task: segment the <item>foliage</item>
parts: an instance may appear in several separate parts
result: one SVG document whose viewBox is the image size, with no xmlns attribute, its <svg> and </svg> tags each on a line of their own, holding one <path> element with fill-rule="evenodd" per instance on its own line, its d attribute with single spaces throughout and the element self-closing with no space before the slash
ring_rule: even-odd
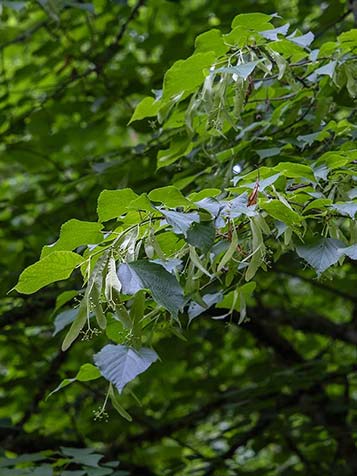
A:
<svg viewBox="0 0 357 476">
<path fill-rule="evenodd" d="M 12 397 L 3 396 L 2 415 L 10 414 L 4 448 L 20 454 L 30 440 L 32 451 L 102 443 L 107 458 L 119 458 L 128 474 L 236 474 L 307 474 L 355 474 L 356 428 L 355 330 L 357 235 L 355 216 L 357 211 L 355 98 L 357 30 L 348 28 L 353 13 L 341 2 L 330 2 L 317 26 L 318 9 L 304 2 L 296 2 L 290 25 L 266 5 L 267 13 L 241 13 L 217 2 L 99 2 L 3 3 L 9 37 L 3 45 L 4 109 L 12 111 L 1 132 L 5 139 L 0 166 L 8 177 L 1 187 L 7 231 L 2 234 L 7 268 L 2 286 L 13 291 L 2 302 L 6 385 Z M 340 33 L 331 33 L 330 16 L 340 10 Z M 20 381 L 35 385 L 38 367 L 42 374 L 30 399 Z M 33 359 L 33 349 L 39 356 L 33 371 L 23 370 L 24 361 Z M 54 341 L 49 341 L 49 311 L 54 319 Z M 4 166 L 6 153 L 15 163 L 9 175 Z M 208 3 L 211 10 L 202 17 L 202 3 Z M 119 420 L 107 410 L 110 404 L 120 415 Z M 16 285 L 13 280 L 26 263 Z M 279 12 L 289 15 L 282 2 Z M 95 412 L 95 429 L 89 414 Z M 15 343 L 20 354 L 12 355 Z M 123 18 L 118 30 L 117 15 Z"/>
</svg>

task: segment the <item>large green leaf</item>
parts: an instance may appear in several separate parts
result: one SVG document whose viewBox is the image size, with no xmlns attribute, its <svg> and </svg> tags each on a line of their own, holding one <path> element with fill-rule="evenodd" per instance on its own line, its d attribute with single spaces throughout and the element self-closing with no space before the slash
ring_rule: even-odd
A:
<svg viewBox="0 0 357 476">
<path fill-rule="evenodd" d="M 216 55 L 210 51 L 203 53 L 197 53 L 184 60 L 177 61 L 167 72 L 164 77 L 163 96 L 163 100 L 171 99 L 175 96 L 182 94 L 182 98 L 186 97 L 197 89 L 196 88 L 202 84 L 204 80 L 204 70 L 208 70 L 212 66 L 216 59 Z"/>
<path fill-rule="evenodd" d="M 73 219 L 68 221 L 61 226 L 60 235 L 59 239 L 54 244 L 44 247 L 41 254 L 41 258 L 55 251 L 66 250 L 72 250 L 81 245 L 88 244 L 95 244 L 99 242 L 104 238 L 101 232 L 102 226 L 100 223 L 82 221 L 75 219 Z"/>
<path fill-rule="evenodd" d="M 279 200 L 274 199 L 269 201 L 264 200 L 260 201 L 261 208 L 265 210 L 269 215 L 278 220 L 284 223 L 289 226 L 295 226 L 301 224 L 301 218 L 299 214 L 290 208 Z"/>
<path fill-rule="evenodd" d="M 126 188 L 119 190 L 106 190 L 102 191 L 98 198 L 98 202 L 97 211 L 100 222 L 104 222 L 114 218 L 116 218 L 123 214 L 126 210 L 127 205 L 139 196 L 130 189 Z"/>
<path fill-rule="evenodd" d="M 225 43 L 221 33 L 218 29 L 213 29 L 203 33 L 197 37 L 195 41 L 196 53 L 201 53 L 206 52 L 213 51 L 218 57 L 224 54 L 229 50 L 229 46 Z"/>
<path fill-rule="evenodd" d="M 242 26 L 248 29 L 253 29 L 259 31 L 268 30 L 273 28 L 270 22 L 273 16 L 262 13 L 245 13 L 235 16 L 232 22 L 232 29 L 238 26 Z"/>
<path fill-rule="evenodd" d="M 19 280 L 15 288 L 19 292 L 25 294 L 30 294 L 35 292 L 45 286 L 54 282 L 66 279 L 70 276 L 74 269 L 80 265 L 83 261 L 83 258 L 79 255 L 70 251 L 55 251 L 27 268 L 21 273 Z"/>
<path fill-rule="evenodd" d="M 190 201 L 186 199 L 180 191 L 175 186 L 168 186 L 152 190 L 148 195 L 149 199 L 155 202 L 159 202 L 165 205 L 170 208 L 183 207 L 194 205 Z"/>
</svg>

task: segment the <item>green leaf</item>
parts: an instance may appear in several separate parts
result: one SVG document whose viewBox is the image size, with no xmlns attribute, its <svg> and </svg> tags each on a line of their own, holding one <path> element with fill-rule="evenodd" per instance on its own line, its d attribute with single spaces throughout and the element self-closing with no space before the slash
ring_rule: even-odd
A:
<svg viewBox="0 0 357 476">
<path fill-rule="evenodd" d="M 77 381 L 85 382 L 95 380 L 101 377 L 101 374 L 97 367 L 89 363 L 81 365 L 81 366 L 77 374 L 74 378 L 66 379 L 62 380 L 62 382 L 52 391 L 47 395 L 46 399 L 53 395 L 55 393 L 73 383 Z"/>
<path fill-rule="evenodd" d="M 304 177 L 314 182 L 315 178 L 312 168 L 306 165 L 301 164 L 297 163 L 287 162 L 282 162 L 273 168 L 287 177 L 298 178 Z"/>
<path fill-rule="evenodd" d="M 252 281 L 240 286 L 235 290 L 230 292 L 224 296 L 223 300 L 216 305 L 217 308 L 229 309 L 233 309 L 239 312 L 240 310 L 240 302 L 241 300 L 240 295 L 244 296 L 245 300 L 249 299 L 252 295 L 256 287 L 256 282 Z M 235 291 L 238 291 L 238 293 L 235 297 Z"/>
<path fill-rule="evenodd" d="M 327 269 L 338 261 L 341 256 L 340 249 L 344 247 L 344 245 L 341 241 L 331 238 L 324 238 L 319 241 L 313 244 L 302 246 L 298 246 L 296 249 L 298 255 L 314 268 L 318 275 L 322 273 Z"/>
<path fill-rule="evenodd" d="M 97 379 L 101 377 L 101 374 L 97 367 L 96 368 L 93 364 L 87 363 L 82 365 L 81 365 L 80 369 L 77 374 L 75 378 L 75 380 L 83 382 L 91 381 Z"/>
<path fill-rule="evenodd" d="M 149 194 L 149 199 L 155 202 L 159 202 L 170 208 L 182 207 L 191 206 L 193 205 L 191 201 L 187 200 L 182 194 L 176 187 L 170 185 L 165 187 L 159 188 L 152 190 Z"/>
<path fill-rule="evenodd" d="M 157 157 L 157 168 L 165 167 L 172 164 L 182 157 L 186 155 L 191 151 L 193 146 L 192 142 L 185 137 L 179 137 L 171 143 L 169 149 L 159 150 Z"/>
<path fill-rule="evenodd" d="M 216 188 L 210 188 L 208 189 L 201 190 L 198 192 L 194 192 L 189 195 L 189 199 L 193 202 L 199 202 L 199 201 L 209 197 L 215 197 L 220 194 L 221 194 L 221 190 Z"/>
<path fill-rule="evenodd" d="M 120 403 L 116 395 L 112 386 L 111 386 L 109 391 L 109 395 L 111 400 L 111 402 L 115 410 L 125 419 L 130 422 L 132 421 L 132 417 L 130 415 L 123 407 Z"/>
<path fill-rule="evenodd" d="M 146 193 L 143 193 L 137 198 L 132 201 L 127 205 L 127 209 L 130 210 L 135 210 L 140 211 L 151 212 L 155 211 L 153 205 L 149 199 Z"/>
<path fill-rule="evenodd" d="M 128 124 L 130 124 L 135 121 L 148 117 L 156 116 L 158 112 L 161 105 L 160 101 L 159 101 L 152 97 L 145 97 L 136 107 L 134 112 Z"/>
<path fill-rule="evenodd" d="M 74 298 L 78 293 L 76 290 L 68 290 L 61 293 L 57 296 L 56 301 L 55 308 L 53 312 L 54 314 L 65 304 Z"/>
<path fill-rule="evenodd" d="M 47 395 L 46 400 L 55 393 L 66 387 L 74 382 L 75 382 L 75 378 L 67 379 L 69 378 L 62 380 L 60 384 L 53 390 Z"/>
<path fill-rule="evenodd" d="M 218 29 L 213 29 L 208 31 L 196 37 L 195 43 L 196 53 L 202 53 L 206 52 L 213 51 L 217 57 L 224 55 L 230 48 L 225 43 L 221 33 Z"/>
<path fill-rule="evenodd" d="M 118 269 L 118 276 L 123 286 L 123 294 L 133 295 L 143 289 L 148 289 L 156 302 L 164 307 L 172 313 L 175 318 L 185 303 L 182 289 L 175 277 L 159 264 L 142 260 L 129 263 L 122 263 Z"/>
<path fill-rule="evenodd" d="M 270 22 L 273 16 L 262 13 L 249 13 L 245 14 L 240 14 L 235 17 L 232 22 L 232 29 L 238 26 L 242 26 L 248 29 L 254 29 L 252 30 L 262 31 L 272 29 L 273 27 Z"/>
<path fill-rule="evenodd" d="M 192 264 L 204 274 L 208 276 L 210 278 L 212 277 L 208 270 L 206 269 L 202 263 L 200 258 L 197 254 L 194 247 L 190 246 L 189 245 L 190 252 L 189 256 L 192 263 Z"/>
<path fill-rule="evenodd" d="M 161 266 L 157 264 L 142 260 L 129 263 L 128 266 L 136 275 L 142 283 L 142 289 L 146 288 L 150 291 L 155 301 L 164 307 L 172 313 L 174 317 L 177 317 L 178 313 L 182 308 L 185 302 L 182 289 L 175 277 Z"/>
<path fill-rule="evenodd" d="M 252 234 L 251 258 L 245 274 L 245 280 L 250 281 L 255 275 L 257 271 L 264 261 L 265 251 L 266 250 L 263 238 L 262 231 L 259 225 L 259 220 L 256 218 L 252 218 L 250 221 L 251 230 Z"/>
<path fill-rule="evenodd" d="M 106 330 L 106 335 L 109 339 L 118 344 L 123 344 L 125 340 L 126 334 L 124 327 L 124 326 L 120 320 L 114 315 L 115 316 L 109 316 L 108 319 Z M 129 327 L 130 329 L 131 327 L 131 321 Z M 130 320 L 129 315 L 128 318 Z"/>
<path fill-rule="evenodd" d="M 232 258 L 237 251 L 238 241 L 238 236 L 236 230 L 234 226 L 232 234 L 232 239 L 228 249 L 224 255 L 223 256 L 217 268 L 217 271 L 220 272 L 224 267 Z"/>
<path fill-rule="evenodd" d="M 216 60 L 216 55 L 210 51 L 211 52 L 197 53 L 184 60 L 177 61 L 166 73 L 164 78 L 163 93 L 162 100 L 170 99 L 174 96 L 181 95 L 181 99 L 183 99 L 195 91 L 204 81 L 204 70 L 210 68 Z"/>
<path fill-rule="evenodd" d="M 106 325 L 106 319 L 105 315 L 103 311 L 102 305 L 100 301 L 101 287 L 101 283 L 100 281 L 100 286 L 94 285 L 91 290 L 89 300 L 90 298 L 91 308 L 95 314 L 98 326 L 102 329 L 105 329 Z M 101 282 L 101 278 L 100 276 L 100 280 Z"/>
<path fill-rule="evenodd" d="M 25 269 L 21 274 L 18 282 L 14 289 L 23 294 L 30 294 L 35 292 L 47 285 L 68 278 L 76 267 L 77 267 L 83 262 L 83 258 L 79 255 L 70 251 L 56 251 Z"/>
<path fill-rule="evenodd" d="M 269 201 L 264 200 L 260 200 L 259 203 L 260 207 L 264 210 L 271 216 L 276 219 L 284 223 L 289 226 L 293 226 L 300 225 L 302 219 L 299 214 L 294 211 L 280 201 L 281 200 L 274 199 Z"/>
<path fill-rule="evenodd" d="M 127 205 L 139 196 L 130 189 L 125 187 L 125 189 L 115 190 L 105 190 L 101 192 L 99 196 L 98 201 L 97 211 L 100 222 L 104 222 L 114 218 L 117 218 L 127 211 Z"/>
<path fill-rule="evenodd" d="M 187 242 L 192 245 L 200 249 L 202 252 L 207 253 L 212 246 L 215 240 L 216 231 L 213 222 L 208 222 L 198 223 L 194 222 L 189 228 L 187 232 Z"/>
<path fill-rule="evenodd" d="M 62 351 L 66 351 L 71 345 L 78 336 L 87 321 L 89 317 L 89 311 L 88 306 L 87 295 L 85 295 L 80 304 L 77 316 L 75 318 L 62 344 Z"/>
<path fill-rule="evenodd" d="M 72 219 L 63 224 L 61 227 L 59 240 L 51 245 L 46 246 L 42 249 L 41 258 L 46 256 L 55 251 L 66 250 L 70 251 L 82 245 L 99 243 L 104 238 L 101 232 L 102 226 L 100 223 L 81 221 L 76 219 Z"/>
</svg>

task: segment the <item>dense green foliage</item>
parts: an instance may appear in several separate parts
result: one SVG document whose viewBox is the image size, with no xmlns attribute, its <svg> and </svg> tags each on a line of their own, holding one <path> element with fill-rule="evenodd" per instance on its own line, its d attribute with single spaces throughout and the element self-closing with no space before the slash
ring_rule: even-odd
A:
<svg viewBox="0 0 357 476">
<path fill-rule="evenodd" d="M 1 2 L 3 22 L 0 40 L 2 75 L 0 97 L 2 112 L 0 170 L 4 178 L 0 185 L 2 229 L 0 233 L 3 298 L 0 302 L 2 381 L 0 415 L 4 475 L 40 474 L 90 475 L 254 475 L 356 474 L 357 404 L 356 347 L 357 173 L 356 120 L 357 72 L 357 29 L 353 29 L 355 2 L 334 1 L 326 2 L 240 2 L 239 8 L 215 0 L 173 1 L 160 0 L 71 2 L 43 0 L 39 2 Z"/>
</svg>

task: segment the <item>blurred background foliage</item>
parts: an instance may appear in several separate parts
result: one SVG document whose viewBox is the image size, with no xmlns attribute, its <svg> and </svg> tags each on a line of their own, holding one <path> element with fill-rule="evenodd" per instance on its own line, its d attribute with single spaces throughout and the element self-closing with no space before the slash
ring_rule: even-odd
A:
<svg viewBox="0 0 357 476">
<path fill-rule="evenodd" d="M 105 387 L 76 383 L 45 401 L 46 397 L 64 377 L 71 377 L 92 352 L 85 344 L 73 348 L 66 354 L 59 352 L 61 336 L 52 337 L 55 301 L 59 292 L 77 287 L 76 277 L 26 298 L 7 293 L 24 267 L 36 260 L 43 245 L 55 241 L 61 224 L 70 218 L 96 220 L 96 200 L 101 190 L 130 187 L 139 193 L 171 183 L 186 173 L 182 163 L 156 172 L 156 157 L 163 140 L 149 121 L 127 125 L 138 100 L 160 88 L 165 71 L 177 60 L 192 54 L 195 36 L 215 26 L 228 32 L 233 16 L 254 11 L 277 13 L 301 32 L 314 31 L 317 46 L 335 39 L 338 34 L 355 26 L 356 2 L 291 0 L 228 1 L 208 0 L 143 0 L 139 1 L 113 0 L 73 1 L 0 1 L 0 298 L 0 446 L 4 457 L 49 450 L 32 463 L 24 458 L 21 469 L 0 458 L 0 474 L 78 474 L 98 475 L 113 474 L 114 469 L 96 466 L 58 453 L 60 447 L 93 448 L 105 454 L 105 461 L 121 460 L 116 474 L 140 475 L 235 474 L 263 475 L 356 475 L 357 393 L 356 268 L 340 268 L 332 281 L 317 282 L 311 271 L 296 272 L 291 262 L 260 276 L 259 291 L 255 303 L 256 317 L 242 327 L 209 319 L 196 320 L 185 333 L 186 342 L 168 333 L 155 348 L 163 360 L 131 384 L 143 406 L 124 391 L 125 406 L 134 419 L 130 424 L 110 408 L 108 421 L 94 421 L 93 414 L 104 401 Z M 201 165 L 197 163 L 188 173 L 199 172 Z M 341 97 L 339 107 L 352 106 Z"/>
</svg>

